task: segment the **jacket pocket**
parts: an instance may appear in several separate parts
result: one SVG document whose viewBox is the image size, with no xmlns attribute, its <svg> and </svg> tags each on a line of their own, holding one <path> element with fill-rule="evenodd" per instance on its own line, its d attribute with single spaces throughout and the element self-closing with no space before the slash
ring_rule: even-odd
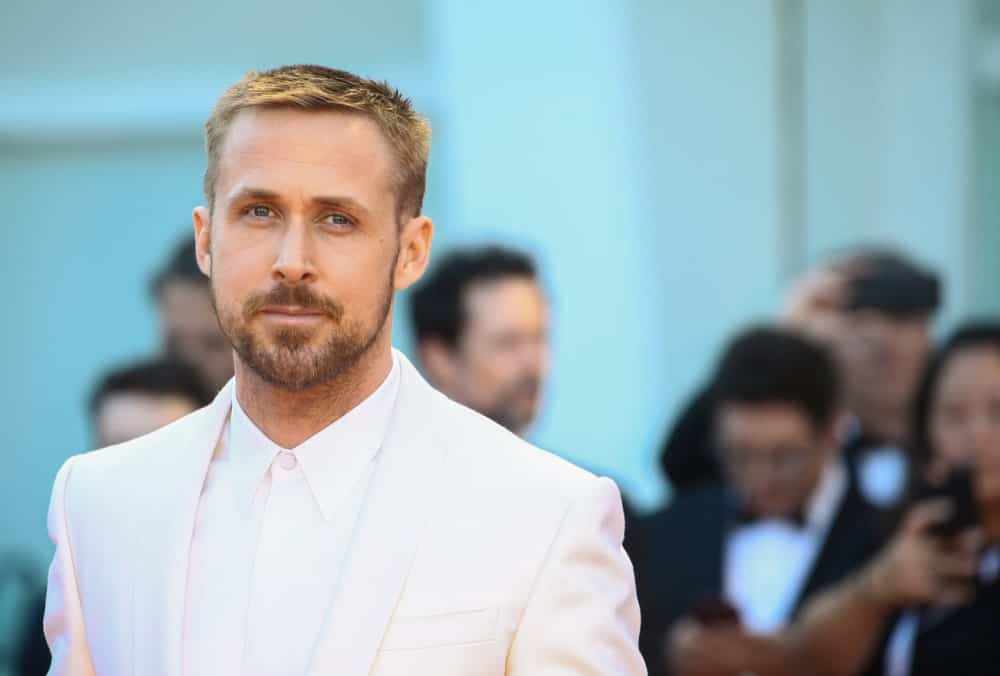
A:
<svg viewBox="0 0 1000 676">
<path fill-rule="evenodd" d="M 424 616 L 398 617 L 392 620 L 383 639 L 380 649 L 384 651 L 426 648 L 440 646 L 451 646 L 486 642 L 495 639 L 498 613 L 496 607 L 471 611 L 464 611 Z"/>
</svg>

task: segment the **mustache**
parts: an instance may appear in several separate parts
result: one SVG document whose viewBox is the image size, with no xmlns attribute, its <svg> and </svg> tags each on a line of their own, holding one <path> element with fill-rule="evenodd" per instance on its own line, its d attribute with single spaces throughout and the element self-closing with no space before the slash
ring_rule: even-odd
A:
<svg viewBox="0 0 1000 676">
<path fill-rule="evenodd" d="M 324 314 L 339 322 L 344 313 L 343 306 L 331 298 L 317 294 L 305 286 L 297 286 L 279 285 L 268 291 L 251 296 L 243 305 L 243 318 L 247 322 L 264 307 L 273 305 L 284 306 L 298 306 L 302 308 Z"/>
</svg>

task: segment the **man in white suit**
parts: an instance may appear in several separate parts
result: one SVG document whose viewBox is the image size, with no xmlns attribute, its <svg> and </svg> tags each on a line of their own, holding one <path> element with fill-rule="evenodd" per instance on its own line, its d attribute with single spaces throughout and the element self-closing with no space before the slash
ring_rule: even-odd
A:
<svg viewBox="0 0 1000 676">
<path fill-rule="evenodd" d="M 292 66 L 249 75 L 224 93 L 206 124 L 206 205 L 193 211 L 198 263 L 210 280 L 219 322 L 234 348 L 235 377 L 208 406 L 146 437 L 68 460 L 55 480 L 48 525 L 56 550 L 49 578 L 44 628 L 53 653 L 52 674 L 118 676 L 329 674 L 337 676 L 645 674 L 636 646 L 639 620 L 631 566 L 621 547 L 623 516 L 616 487 L 523 442 L 505 430 L 434 391 L 390 344 L 394 293 L 415 283 L 427 265 L 434 225 L 420 214 L 430 140 L 429 125 L 399 93 L 385 85 L 317 66 Z"/>
</svg>

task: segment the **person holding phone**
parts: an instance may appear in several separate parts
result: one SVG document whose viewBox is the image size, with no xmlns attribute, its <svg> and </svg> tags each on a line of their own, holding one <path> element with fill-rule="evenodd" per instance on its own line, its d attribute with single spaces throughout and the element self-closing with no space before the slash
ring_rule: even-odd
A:
<svg viewBox="0 0 1000 676">
<path fill-rule="evenodd" d="M 837 429 L 841 414 L 837 372 L 832 355 L 819 343 L 788 329 L 765 326 L 749 330 L 733 340 L 720 359 L 711 389 L 714 410 L 713 429 L 724 481 L 677 494 L 666 509 L 638 522 L 643 554 L 637 558 L 639 597 L 643 615 L 640 643 L 650 674 L 681 676 L 727 672 L 724 665 L 763 657 L 764 637 L 781 631 L 812 595 L 841 581 L 872 557 L 881 544 L 872 525 L 871 508 L 856 491 L 840 452 Z"/>
<path fill-rule="evenodd" d="M 1000 657 L 997 622 L 1000 617 L 1000 322 L 969 324 L 955 333 L 930 363 L 917 394 L 913 415 L 913 455 L 920 465 L 914 495 L 921 496 L 911 508 L 895 538 L 872 563 L 848 581 L 813 601 L 787 635 L 800 672 L 829 676 L 845 676 L 858 673 L 888 676 L 985 676 L 998 673 Z"/>
</svg>

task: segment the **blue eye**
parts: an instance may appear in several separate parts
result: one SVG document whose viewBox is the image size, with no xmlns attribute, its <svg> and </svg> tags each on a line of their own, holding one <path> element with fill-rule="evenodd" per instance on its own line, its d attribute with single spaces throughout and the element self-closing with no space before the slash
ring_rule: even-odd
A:
<svg viewBox="0 0 1000 676">
<path fill-rule="evenodd" d="M 252 215 L 259 218 L 268 218 L 271 214 L 271 209 L 266 206 L 253 206 L 252 209 Z"/>
<path fill-rule="evenodd" d="M 327 218 L 327 222 L 333 225 L 343 227 L 352 225 L 352 221 L 348 217 L 343 214 L 337 213 L 332 213 Z"/>
</svg>

